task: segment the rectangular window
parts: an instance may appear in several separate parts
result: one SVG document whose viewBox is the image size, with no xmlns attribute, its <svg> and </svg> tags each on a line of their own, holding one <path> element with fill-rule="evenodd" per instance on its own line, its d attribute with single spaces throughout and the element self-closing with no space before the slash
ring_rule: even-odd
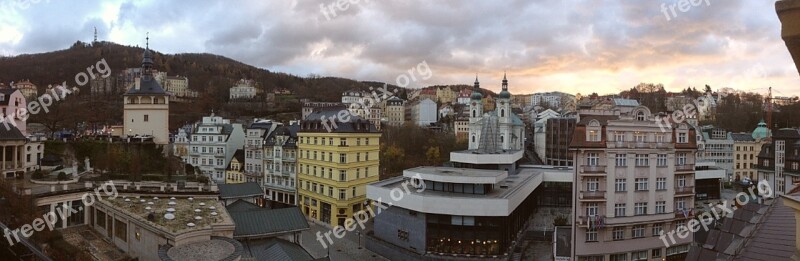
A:
<svg viewBox="0 0 800 261">
<path fill-rule="evenodd" d="M 612 235 L 612 239 L 615 240 L 623 240 L 625 237 L 625 232 L 624 227 L 614 227 L 613 230 Z"/>
<path fill-rule="evenodd" d="M 640 238 L 645 236 L 645 225 L 637 225 L 632 227 L 632 237 L 635 238 Z"/>
<path fill-rule="evenodd" d="M 667 166 L 667 155 L 665 154 L 658 154 L 657 157 L 657 166 L 662 167 Z"/>
<path fill-rule="evenodd" d="M 597 231 L 593 229 L 588 229 L 586 233 L 586 241 L 589 242 L 596 242 L 597 240 Z"/>
<path fill-rule="evenodd" d="M 340 153 L 340 163 L 346 163 L 346 154 L 342 153 Z"/>
<path fill-rule="evenodd" d="M 656 134 L 655 138 L 657 143 L 661 143 L 665 142 L 665 135 L 663 134 Z"/>
<path fill-rule="evenodd" d="M 647 202 L 638 202 L 640 203 L 635 203 L 635 215 L 646 215 L 647 213 Z"/>
<path fill-rule="evenodd" d="M 636 178 L 635 181 L 635 190 L 638 191 L 643 191 L 648 190 L 648 178 Z"/>
<path fill-rule="evenodd" d="M 125 242 L 127 242 L 127 224 L 120 220 L 116 219 L 115 222 L 114 226 L 114 231 L 115 237 Z"/>
<path fill-rule="evenodd" d="M 616 166 L 626 166 L 626 162 L 627 154 L 616 154 Z"/>
<path fill-rule="evenodd" d="M 676 199 L 675 205 L 676 203 L 676 209 L 680 211 L 682 211 L 686 209 L 686 207 L 685 200 L 681 198 L 682 199 Z"/>
<path fill-rule="evenodd" d="M 347 179 L 346 174 L 346 170 L 340 170 L 340 174 L 339 181 L 346 181 Z"/>
<path fill-rule="evenodd" d="M 682 153 L 676 153 L 676 165 L 681 166 L 688 164 L 687 163 L 687 156 L 685 152 L 680 152 Z"/>
<path fill-rule="evenodd" d="M 686 179 L 685 175 L 679 175 L 677 178 L 677 186 L 678 188 L 682 188 L 686 187 Z"/>
<path fill-rule="evenodd" d="M 661 178 L 657 178 L 656 189 L 657 190 L 666 190 L 666 178 L 660 177 Z"/>
<path fill-rule="evenodd" d="M 599 162 L 599 158 L 598 153 L 587 153 L 587 165 L 592 166 L 598 166 Z"/>
<path fill-rule="evenodd" d="M 615 136 L 615 141 L 619 142 L 623 142 L 624 140 L 624 132 L 615 132 L 614 138 Z"/>
<path fill-rule="evenodd" d="M 626 206 L 623 202 L 623 204 L 615 204 L 615 217 L 623 217 L 625 216 L 625 212 Z"/>
<path fill-rule="evenodd" d="M 594 192 L 594 191 L 598 191 L 599 183 L 598 178 L 588 178 L 587 181 L 587 191 Z"/>
<path fill-rule="evenodd" d="M 635 161 L 636 166 L 648 166 L 648 154 L 636 154 L 636 158 Z"/>
<path fill-rule="evenodd" d="M 356 146 L 360 146 L 361 144 L 361 138 L 356 138 Z"/>
<path fill-rule="evenodd" d="M 642 133 L 637 132 L 634 136 L 635 140 L 637 143 L 641 143 L 646 141 L 646 137 L 644 133 Z"/>
<path fill-rule="evenodd" d="M 610 260 L 613 261 L 627 261 L 627 253 L 621 253 L 619 254 L 614 254 L 610 255 Z"/>
<path fill-rule="evenodd" d="M 656 201 L 655 206 L 656 215 L 657 214 L 661 214 L 666 213 L 666 202 L 664 201 Z"/>
<path fill-rule="evenodd" d="M 144 115 L 144 120 L 143 118 L 144 122 L 148 122 L 149 120 L 149 115 Z"/>
<path fill-rule="evenodd" d="M 624 179 L 615 179 L 615 188 L 616 192 L 625 192 L 626 190 L 626 180 Z"/>
<path fill-rule="evenodd" d="M 346 138 L 340 138 L 340 146 L 347 146 Z"/>
<path fill-rule="evenodd" d="M 652 230 L 653 236 L 660 236 L 663 230 L 663 225 L 659 223 L 653 225 Z"/>
<path fill-rule="evenodd" d="M 687 133 L 683 132 L 679 132 L 678 134 L 677 143 L 688 143 L 687 137 Z"/>
<path fill-rule="evenodd" d="M 587 216 L 596 216 L 598 213 L 598 204 L 596 203 L 588 203 L 586 206 L 586 212 Z"/>
<path fill-rule="evenodd" d="M 642 251 L 632 252 L 631 255 L 631 260 L 634 261 L 641 261 L 648 260 L 648 251 L 646 250 Z"/>
<path fill-rule="evenodd" d="M 652 249 L 651 252 L 652 254 L 652 258 L 657 258 L 661 257 L 661 249 Z"/>
</svg>

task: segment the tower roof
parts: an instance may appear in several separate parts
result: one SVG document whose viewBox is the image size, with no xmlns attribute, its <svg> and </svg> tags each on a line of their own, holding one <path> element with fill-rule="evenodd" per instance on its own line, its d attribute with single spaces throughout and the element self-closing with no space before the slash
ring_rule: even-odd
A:
<svg viewBox="0 0 800 261">
<path fill-rule="evenodd" d="M 498 97 L 504 99 L 508 99 L 512 96 L 511 95 L 508 91 L 508 82 L 505 72 L 504 75 L 502 82 L 502 90 L 499 94 Z"/>
<path fill-rule="evenodd" d="M 482 95 L 480 92 L 479 82 L 478 79 L 477 74 L 476 77 L 474 84 L 474 88 L 471 96 L 471 100 L 480 100 L 482 99 Z"/>
<path fill-rule="evenodd" d="M 765 122 L 762 120 L 758 123 L 757 128 L 755 128 L 752 134 L 752 138 L 757 140 L 759 139 L 763 139 L 771 136 L 771 133 Z"/>
<path fill-rule="evenodd" d="M 146 37 L 147 41 L 145 50 L 143 54 L 142 65 L 142 75 L 141 75 L 138 88 L 132 88 L 125 93 L 125 95 L 136 95 L 140 94 L 159 95 L 167 95 L 163 88 L 158 82 L 152 74 L 152 68 L 154 63 L 152 54 L 149 48 L 149 36 Z"/>
</svg>

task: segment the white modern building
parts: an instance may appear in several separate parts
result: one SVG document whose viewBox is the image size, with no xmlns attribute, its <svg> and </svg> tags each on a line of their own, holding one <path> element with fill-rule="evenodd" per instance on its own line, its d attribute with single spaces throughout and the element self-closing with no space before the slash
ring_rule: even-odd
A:
<svg viewBox="0 0 800 261">
<path fill-rule="evenodd" d="M 425 99 L 417 100 L 407 103 L 405 108 L 406 112 L 405 119 L 410 121 L 419 126 L 428 126 L 432 123 L 437 123 L 437 103 L 430 99 L 426 98 Z"/>
<path fill-rule="evenodd" d="M 726 181 L 730 181 L 733 180 L 734 166 L 734 142 L 731 133 L 721 128 L 703 127 L 702 130 L 703 140 L 704 142 L 703 159 L 716 162 L 716 167 L 726 170 Z"/>
<path fill-rule="evenodd" d="M 234 86 L 229 89 L 229 100 L 244 99 L 250 99 L 254 98 L 257 94 L 257 90 L 255 84 L 253 80 L 241 79 L 235 83 Z"/>
<path fill-rule="evenodd" d="M 188 144 L 180 144 L 188 149 L 188 156 L 183 157 L 184 162 L 191 164 L 203 174 L 220 184 L 225 182 L 225 172 L 228 165 L 235 154 L 236 150 L 244 146 L 245 134 L 241 124 L 233 124 L 228 120 L 213 114 L 209 116 L 203 117 L 201 121 L 195 124 L 189 137 L 190 139 Z"/>
</svg>

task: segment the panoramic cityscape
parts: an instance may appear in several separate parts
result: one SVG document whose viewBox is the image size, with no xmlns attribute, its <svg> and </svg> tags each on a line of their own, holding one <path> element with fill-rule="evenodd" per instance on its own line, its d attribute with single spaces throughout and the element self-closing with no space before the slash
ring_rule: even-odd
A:
<svg viewBox="0 0 800 261">
<path fill-rule="evenodd" d="M 325 0 L 307 1 L 0 0 L 0 119 L 0 260 L 335 260 L 544 260 L 553 261 L 800 260 L 800 0 L 734 1 L 704 0 L 623 1 L 554 0 L 497 2 L 472 0 L 420 1 Z"/>
</svg>

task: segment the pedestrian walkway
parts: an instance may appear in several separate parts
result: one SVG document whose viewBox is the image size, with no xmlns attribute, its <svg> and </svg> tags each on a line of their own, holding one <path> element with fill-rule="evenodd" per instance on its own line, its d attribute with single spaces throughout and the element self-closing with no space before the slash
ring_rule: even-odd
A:
<svg viewBox="0 0 800 261">
<path fill-rule="evenodd" d="M 351 232 L 347 232 L 343 238 L 336 238 L 331 232 L 330 237 L 333 243 L 331 245 L 324 236 L 325 233 L 333 230 L 321 225 L 309 222 L 310 229 L 302 232 L 301 244 L 313 257 L 318 258 L 324 257 L 330 255 L 331 260 L 389 260 L 366 249 L 364 240 L 366 237 L 362 234 L 357 233 L 358 228 Z M 323 242 L 329 247 L 325 248 L 317 238 L 317 232 L 323 235 Z M 359 237 L 361 241 L 359 246 Z"/>
</svg>

